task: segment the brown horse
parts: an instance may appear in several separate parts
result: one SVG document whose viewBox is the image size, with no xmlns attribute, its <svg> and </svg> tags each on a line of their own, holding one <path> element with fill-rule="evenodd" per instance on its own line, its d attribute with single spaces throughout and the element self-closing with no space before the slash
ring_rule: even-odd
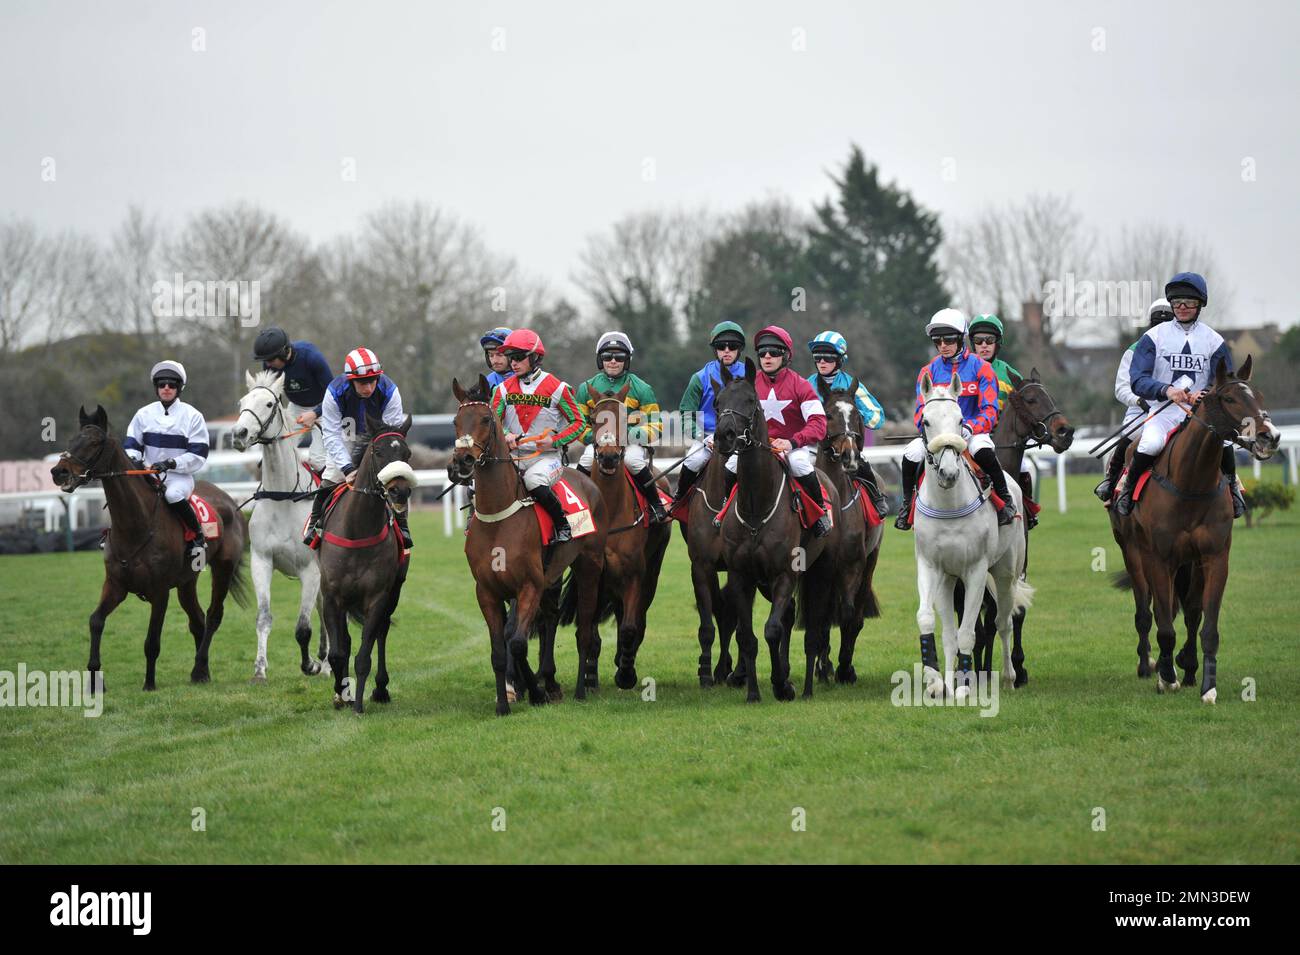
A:
<svg viewBox="0 0 1300 955">
<path fill-rule="evenodd" d="M 245 521 L 231 497 L 209 482 L 196 482 L 194 492 L 209 503 L 219 519 L 220 542 L 210 546 L 207 564 L 212 570 L 212 596 L 205 616 L 197 595 L 197 579 L 201 569 L 184 560 L 184 527 L 162 503 L 163 487 L 147 469 L 138 469 L 109 431 L 107 413 L 98 405 L 93 416 L 80 409 L 80 428 L 50 474 L 62 491 L 70 493 L 90 480 L 101 480 L 112 524 L 104 550 L 105 578 L 99 602 L 89 619 L 91 646 L 87 669 L 92 675 L 90 684 L 102 687 L 100 645 L 106 618 L 131 592 L 152 605 L 145 645 L 146 671 L 143 690 L 156 689 L 156 663 L 160 650 L 161 634 L 172 589 L 176 589 L 195 642 L 195 659 L 190 681 L 200 683 L 210 681 L 209 656 L 211 641 L 222 620 L 228 591 L 241 607 L 247 606 L 247 585 L 243 574 L 246 537 Z"/>
<path fill-rule="evenodd" d="M 699 620 L 698 639 L 701 651 L 698 661 L 698 676 L 701 687 L 710 687 L 728 680 L 733 671 L 730 643 L 735 627 L 735 616 L 719 583 L 719 573 L 727 569 L 720 530 L 714 522 L 723 507 L 727 494 L 727 481 L 723 458 L 714 453 L 690 491 L 690 500 L 685 504 L 687 517 L 681 526 L 682 537 L 686 541 L 691 568 L 692 583 Z M 721 638 L 718 664 L 711 668 L 715 634 Z"/>
<path fill-rule="evenodd" d="M 598 586 L 605 558 L 607 515 L 602 496 L 590 478 L 575 469 L 564 469 L 561 477 L 587 500 L 597 530 L 559 545 L 548 553 L 520 475 L 506 445 L 504 428 L 489 404 L 490 388 L 481 374 L 475 387 L 468 392 L 454 379 L 452 391 L 461 404 L 455 417 L 456 443 L 448 476 L 460 483 L 474 483 L 474 514 L 467 530 L 465 554 L 476 583 L 476 596 L 490 634 L 492 665 L 496 680 L 498 716 L 510 714 L 506 688 L 507 650 L 505 602 L 517 598 L 514 632 L 509 636 L 510 663 L 521 674 L 533 706 L 560 699 L 562 694 L 554 678 L 554 626 L 545 621 L 539 627 L 541 635 L 539 670 L 546 681 L 544 693 L 527 661 L 527 639 L 536 622 L 545 592 L 556 584 L 571 564 L 578 581 L 577 616 L 578 678 L 574 698 L 584 700 L 589 660 L 594 659 Z"/>
<path fill-rule="evenodd" d="M 415 478 L 407 463 L 412 455 L 405 438 L 412 419 L 408 414 L 401 426 L 393 427 L 367 416 L 366 433 L 369 437 L 350 485 L 323 520 L 319 558 L 325 626 L 330 635 L 329 662 L 335 678 L 335 708 L 351 703 L 356 714 L 364 712 L 364 690 L 371 668 L 371 649 L 378 645 L 378 666 L 372 702 L 389 703 L 386 640 L 405 580 L 409 562 L 402 557 L 400 532 L 393 526 L 393 516 L 407 509 Z M 361 642 L 353 664 L 356 678 L 355 690 L 348 679 L 351 646 L 347 622 L 350 616 L 362 625 Z"/>
<path fill-rule="evenodd" d="M 612 527 L 606 538 L 604 568 L 599 583 L 598 620 L 615 613 L 618 623 L 615 684 L 621 689 L 631 689 L 638 683 L 634 660 L 645 635 L 647 613 L 655 595 L 662 563 L 672 533 L 668 523 L 652 523 L 650 512 L 640 507 L 624 463 L 626 424 L 625 399 L 631 384 L 626 384 L 619 392 L 605 392 L 595 404 L 591 418 L 595 451 L 591 477 L 604 503 Z M 566 585 L 560 619 L 562 626 L 574 623 L 579 590 L 592 584 L 571 573 Z M 600 647 L 598 634 L 594 641 L 593 658 L 588 660 L 588 677 L 592 677 Z"/>
<path fill-rule="evenodd" d="M 1006 408 L 999 415 L 992 437 L 998 459 L 1005 473 L 1019 480 L 1027 502 L 1031 495 L 1031 483 L 1021 471 L 1025 451 L 1030 447 L 1049 446 L 1058 453 L 1063 453 L 1072 445 L 1074 429 L 1065 414 L 1060 411 L 1034 368 L 1027 379 L 1011 373 L 1013 389 L 1008 395 Z M 980 620 L 976 620 L 974 663 L 977 670 L 991 674 L 995 634 L 996 602 L 992 594 L 986 589 Z M 1029 680 L 1022 645 L 1022 633 L 1027 610 L 1022 608 L 1012 616 L 1014 641 L 1011 657 L 1015 669 L 1014 688 L 1023 687 Z M 964 599 L 964 586 L 959 580 L 955 586 L 955 605 L 960 623 Z M 1026 533 L 1030 524 L 1027 504 L 1024 514 Z M 1026 536 L 1026 567 L 1029 540 Z"/>
<path fill-rule="evenodd" d="M 756 366 L 749 362 L 744 376 L 733 377 L 724 365 L 721 370 L 724 381 L 715 383 L 717 426 L 714 437 L 716 456 L 725 459 L 735 452 L 738 459 L 736 496 L 723 519 L 721 534 L 728 570 L 726 597 L 737 617 L 736 636 L 748 689 L 747 702 L 760 701 L 756 675 L 757 641 L 753 628 L 752 615 L 756 589 L 773 605 L 763 630 L 771 654 L 773 695 L 784 702 L 795 698 L 789 665 L 789 637 L 795 621 L 795 592 L 801 573 L 830 574 L 825 563 L 818 565 L 824 553 L 836 553 L 839 524 L 822 540 L 803 529 L 790 504 L 789 476 L 775 454 L 771 453 L 767 427 L 754 385 Z M 825 609 L 822 601 L 811 601 L 806 609 L 804 697 L 812 696 L 813 672 Z M 831 486 L 829 496 L 833 515 L 839 515 L 839 496 Z"/>
<path fill-rule="evenodd" d="M 1139 678 L 1151 673 L 1149 636 L 1153 598 L 1160 656 L 1156 664 L 1158 693 L 1181 688 L 1174 669 L 1175 617 L 1181 601 L 1188 637 L 1176 661 L 1184 670 L 1183 683 L 1193 684 L 1198 666 L 1195 641 L 1199 626 L 1205 666 L 1201 686 L 1202 701 L 1216 702 L 1217 652 L 1220 639 L 1218 618 L 1227 581 L 1233 514 L 1229 491 L 1220 466 L 1225 439 L 1250 450 L 1258 460 L 1267 460 L 1276 450 L 1281 439 L 1262 407 L 1262 398 L 1248 385 L 1252 364 L 1249 356 L 1238 374 L 1229 373 L 1220 361 L 1213 381 L 1151 467 L 1151 475 L 1138 505 L 1128 518 L 1110 510 L 1113 535 L 1122 550 L 1135 601 L 1135 624 L 1138 634 Z"/>
<path fill-rule="evenodd" d="M 829 683 L 829 632 L 832 621 L 839 624 L 841 640 L 835 677 L 837 683 L 855 683 L 857 678 L 853 663 L 856 640 L 866 618 L 879 618 L 880 608 L 873 587 L 873 578 L 883 537 L 883 523 L 870 527 L 863 515 L 860 500 L 865 491 L 853 478 L 859 466 L 864 422 L 855 400 L 859 382 L 855 378 L 847 390 L 831 390 L 819 379 L 817 385 L 826 413 L 828 423 L 827 434 L 819 449 L 816 467 L 827 475 L 842 503 L 835 517 L 839 526 L 838 545 L 829 555 L 825 574 L 805 574 L 801 581 L 801 606 L 806 608 L 815 600 L 827 600 L 818 666 L 818 676 L 822 683 Z"/>
</svg>

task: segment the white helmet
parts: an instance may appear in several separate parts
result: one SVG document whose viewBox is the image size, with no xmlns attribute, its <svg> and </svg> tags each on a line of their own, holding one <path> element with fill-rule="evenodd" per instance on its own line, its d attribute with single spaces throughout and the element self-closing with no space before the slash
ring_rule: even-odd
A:
<svg viewBox="0 0 1300 955">
<path fill-rule="evenodd" d="M 151 381 L 155 380 L 164 372 L 171 372 L 173 375 L 163 375 L 166 377 L 178 376 L 183 388 L 187 383 L 187 377 L 185 369 L 181 363 L 170 360 L 159 361 L 152 369 L 150 377 Z"/>
<path fill-rule="evenodd" d="M 926 327 L 926 337 L 932 337 L 937 330 L 951 329 L 957 333 L 964 336 L 967 330 L 967 318 L 960 310 L 953 308 L 945 308 L 934 314 Z"/>
<path fill-rule="evenodd" d="M 617 331 L 608 331 L 599 337 L 596 347 L 596 363 L 599 371 L 603 366 L 599 357 L 602 352 L 608 350 L 621 350 L 626 353 L 628 360 L 625 370 L 630 369 L 631 360 L 634 350 L 629 337 L 624 333 Z"/>
<path fill-rule="evenodd" d="M 1166 298 L 1159 298 L 1151 303 L 1147 312 L 1148 327 L 1153 327 L 1162 322 L 1174 318 L 1172 307 Z"/>
</svg>

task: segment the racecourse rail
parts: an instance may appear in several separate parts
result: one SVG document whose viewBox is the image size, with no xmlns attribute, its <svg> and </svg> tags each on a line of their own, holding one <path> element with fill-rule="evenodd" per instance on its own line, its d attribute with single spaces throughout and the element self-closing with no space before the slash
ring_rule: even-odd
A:
<svg viewBox="0 0 1300 955">
<path fill-rule="evenodd" d="M 58 518 L 62 512 L 68 515 L 67 530 L 70 535 L 79 528 L 79 503 L 102 502 L 104 497 L 102 487 L 88 486 L 67 494 L 56 489 L 20 492 L 0 493 L 0 502 L 30 503 L 31 509 L 43 509 L 47 533 L 59 530 Z M 1055 464 L 1058 509 L 1062 513 L 1067 511 L 1065 478 L 1070 458 L 1094 460 L 1083 447 L 1057 454 L 1049 448 L 1032 448 L 1025 455 L 1033 464 L 1036 473 L 1041 471 L 1040 460 L 1046 457 Z M 1300 425 L 1279 427 L 1282 436 L 1279 449 L 1286 457 L 1287 476 L 1291 485 L 1299 484 L 1297 471 L 1300 460 Z M 452 489 L 444 500 L 454 505 L 442 507 L 444 536 L 450 536 L 465 524 L 466 489 L 460 485 Z M 899 466 L 905 445 L 901 443 L 865 448 L 861 455 L 874 464 L 892 463 Z M 448 484 L 445 470 L 420 470 L 415 472 L 421 488 L 442 491 Z M 220 487 L 238 501 L 250 497 L 259 486 L 257 481 L 218 482 Z M 680 458 L 670 457 L 656 461 L 656 470 L 665 470 L 677 464 Z M 1261 461 L 1253 462 L 1254 477 L 1261 477 Z M 203 479 L 201 470 L 195 477 Z"/>
</svg>

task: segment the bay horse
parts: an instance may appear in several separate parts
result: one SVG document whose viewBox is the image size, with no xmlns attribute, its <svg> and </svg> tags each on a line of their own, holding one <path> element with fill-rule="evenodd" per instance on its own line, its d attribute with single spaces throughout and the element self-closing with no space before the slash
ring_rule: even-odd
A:
<svg viewBox="0 0 1300 955">
<path fill-rule="evenodd" d="M 1008 395 L 1007 404 L 992 434 L 996 453 L 1005 473 L 1019 480 L 1025 451 L 1030 447 L 1049 446 L 1060 455 L 1071 447 L 1075 430 L 1064 413 L 1060 411 L 1034 368 L 1027 379 L 1012 372 L 1010 376 L 1013 389 Z M 991 672 L 993 644 L 996 628 L 996 605 L 994 595 L 986 588 L 981 614 L 976 624 L 975 667 L 986 674 Z M 1019 688 L 1027 684 L 1029 675 L 1024 663 L 1022 634 L 1027 608 L 1021 608 L 1012 616 L 1013 646 L 1011 657 L 1015 670 L 1014 687 Z M 964 585 L 959 581 L 956 586 L 954 598 L 959 624 L 964 604 Z M 1029 539 L 1027 535 L 1025 565 L 1027 570 Z M 1029 528 L 1028 513 L 1026 509 L 1025 526 L 1027 534 Z M 1021 489 L 1027 497 L 1030 491 L 1022 484 Z"/>
<path fill-rule="evenodd" d="M 965 460 L 968 444 L 962 435 L 963 417 L 958 400 L 963 385 L 955 375 L 949 383 L 936 386 L 926 372 L 920 382 L 923 399 L 921 432 L 925 447 L 925 473 L 916 495 L 915 546 L 919 603 L 917 617 L 927 694 L 954 692 L 959 699 L 970 693 L 976 620 L 986 587 L 992 585 L 996 591 L 996 627 L 1003 643 L 1002 680 L 1013 686 L 1015 672 L 1010 653 L 1011 619 L 1016 610 L 1029 605 L 1033 591 L 1024 578 L 1026 533 L 1016 522 L 1001 527 L 982 487 Z M 934 638 L 936 608 L 941 622 L 945 659 L 943 675 L 939 673 Z M 963 581 L 964 615 L 959 629 L 954 612 L 954 581 Z M 1017 481 L 1006 482 L 1019 516 L 1023 515 L 1022 494 Z"/>
<path fill-rule="evenodd" d="M 790 477 L 771 449 L 765 418 L 754 384 L 757 373 L 755 363 L 747 363 L 744 376 L 733 376 L 724 365 L 721 369 L 723 381 L 714 383 L 717 425 L 714 437 L 715 457 L 724 461 L 734 452 L 738 458 L 735 499 L 724 515 L 721 528 L 722 548 L 726 555 L 728 578 L 725 597 L 736 614 L 736 637 L 747 686 L 747 703 L 760 701 L 756 665 L 758 644 L 751 621 L 756 590 L 772 603 L 763 631 L 771 657 L 773 693 L 779 701 L 795 699 L 789 664 L 789 642 L 795 619 L 795 592 L 801 573 L 830 573 L 821 559 L 825 553 L 834 553 L 838 545 L 838 520 L 830 534 L 820 540 L 802 527 L 790 504 Z M 804 697 L 810 697 L 824 610 L 821 601 L 814 601 L 806 608 Z M 839 516 L 839 496 L 831 486 L 828 494 L 833 515 Z M 818 475 L 823 486 L 830 483 Z"/>
<path fill-rule="evenodd" d="M 301 653 L 300 670 L 307 675 L 317 675 L 327 663 L 328 643 L 323 618 L 316 660 L 310 652 L 312 610 L 319 605 L 320 571 L 315 552 L 302 541 L 302 530 L 310 513 L 317 482 L 299 458 L 292 439 L 300 433 L 289 414 L 282 373 L 265 369 L 255 376 L 246 372 L 248 391 L 239 402 L 239 414 L 231 436 L 236 450 L 243 451 L 252 446 L 261 446 L 261 479 L 254 495 L 254 509 L 249 521 L 252 578 L 257 600 L 257 646 L 252 683 L 266 682 L 268 640 L 272 628 L 271 587 L 275 571 L 300 582 L 300 598 L 295 634 Z"/>
<path fill-rule="evenodd" d="M 604 567 L 599 580 L 598 622 L 613 612 L 618 624 L 615 684 L 623 690 L 637 686 L 636 655 L 645 635 L 647 614 L 655 596 L 662 563 L 672 533 L 668 523 L 652 523 L 650 512 L 640 506 L 624 462 L 626 426 L 626 399 L 630 383 L 617 392 L 604 392 L 595 403 L 590 419 L 595 449 L 591 479 L 601 495 L 611 527 L 605 542 Z M 566 626 L 574 622 L 579 588 L 593 585 L 571 572 L 565 587 L 559 623 Z M 588 677 L 593 673 L 601 646 L 597 633 L 588 667 Z"/>
<path fill-rule="evenodd" d="M 225 597 L 229 593 L 241 607 L 247 606 L 247 584 L 243 574 L 246 528 L 242 514 L 227 494 L 207 481 L 196 481 L 194 493 L 209 503 L 220 525 L 220 543 L 210 544 L 207 564 L 212 572 L 211 598 L 205 615 L 197 595 L 197 579 L 202 569 L 185 560 L 184 528 L 167 507 L 161 506 L 163 487 L 149 468 L 138 468 L 111 433 L 106 411 L 99 405 L 91 416 L 80 408 L 80 428 L 50 472 L 59 489 L 70 494 L 90 480 L 101 480 L 111 521 L 104 552 L 105 577 L 99 602 L 89 619 L 91 686 L 103 687 L 100 647 L 105 620 L 129 593 L 151 604 L 151 615 L 144 647 L 146 665 L 143 690 L 156 690 L 156 662 L 160 652 L 161 634 L 172 589 L 176 589 L 195 643 L 195 659 L 190 678 L 194 684 L 210 681 L 209 653 L 212 639 L 223 619 Z"/>
<path fill-rule="evenodd" d="M 1263 409 L 1263 398 L 1248 385 L 1252 362 L 1249 356 L 1238 374 L 1229 373 L 1221 360 L 1212 383 L 1171 437 L 1152 467 L 1138 505 L 1129 517 L 1121 517 L 1111 508 L 1112 533 L 1122 552 L 1133 589 L 1139 660 L 1138 677 L 1148 677 L 1151 671 L 1149 635 L 1153 600 L 1160 657 L 1155 663 L 1157 692 L 1175 692 L 1181 687 L 1173 664 L 1184 668 L 1182 684 L 1193 685 L 1198 667 L 1195 638 L 1199 627 L 1204 666 L 1200 699 L 1209 705 L 1217 701 L 1217 656 L 1220 639 L 1219 614 L 1227 581 L 1233 516 L 1229 490 L 1219 467 L 1225 440 L 1245 448 L 1261 461 L 1273 456 L 1281 437 Z M 1187 630 L 1187 639 L 1175 662 L 1175 617 L 1180 601 Z"/>
<path fill-rule="evenodd" d="M 364 690 L 371 668 L 371 649 L 378 647 L 378 667 L 371 702 L 390 703 L 386 662 L 386 641 L 409 567 L 393 517 L 406 509 L 416 481 L 408 462 L 411 454 L 406 438 L 412 420 L 409 414 L 400 426 L 393 427 L 367 414 L 364 443 L 353 479 L 321 521 L 321 541 L 318 554 L 325 624 L 330 639 L 329 664 L 335 678 L 334 704 L 337 709 L 350 703 L 358 716 L 364 712 Z M 349 677 L 350 640 L 348 617 L 362 624 L 360 643 L 354 662 L 355 689 Z"/>
<path fill-rule="evenodd" d="M 731 638 L 735 628 L 735 615 L 719 582 L 719 573 L 727 569 L 721 533 L 715 521 L 727 498 L 727 481 L 723 457 L 714 453 L 689 492 L 689 500 L 685 502 L 686 520 L 681 523 L 681 533 L 687 547 L 696 607 L 699 618 L 698 639 L 701 651 L 698 660 L 698 678 L 701 687 L 710 687 L 733 676 L 733 663 L 730 651 Z M 712 650 L 716 635 L 720 639 L 717 667 L 712 667 Z"/>
<path fill-rule="evenodd" d="M 839 624 L 841 640 L 835 676 L 836 683 L 855 683 L 857 678 L 853 663 L 855 644 L 865 618 L 878 618 L 881 610 L 872 584 L 883 536 L 883 522 L 870 527 L 861 508 L 862 487 L 852 478 L 859 468 L 863 439 L 863 421 L 855 399 L 859 383 L 855 377 L 847 390 L 830 390 L 820 378 L 816 384 L 827 416 L 827 436 L 820 444 L 816 467 L 826 474 L 843 504 L 834 518 L 840 528 L 838 548 L 829 554 L 828 575 L 830 583 L 823 598 L 811 594 L 821 576 L 805 574 L 801 582 L 801 604 L 806 607 L 811 599 L 828 599 L 823 632 L 818 636 L 823 650 L 819 656 L 818 673 L 821 682 L 829 683 L 829 632 L 832 620 Z"/>
<path fill-rule="evenodd" d="M 451 389 L 460 404 L 454 420 L 457 437 L 448 474 L 453 481 L 474 486 L 474 512 L 466 533 L 465 555 L 475 582 L 476 596 L 491 638 L 491 660 L 496 682 L 496 714 L 502 717 L 511 713 L 506 688 L 508 642 L 510 663 L 521 675 L 532 706 L 562 699 L 554 664 L 554 620 L 538 621 L 546 591 L 553 589 L 570 565 L 578 580 L 576 616 L 577 625 L 578 677 L 574 699 L 585 700 L 588 666 L 594 655 L 598 586 L 605 559 L 607 512 L 602 496 L 591 479 L 576 469 L 563 469 L 561 477 L 587 500 L 597 530 L 559 545 L 548 552 L 520 474 L 506 444 L 504 428 L 489 403 L 491 391 L 483 375 L 469 392 L 454 378 Z M 527 660 L 527 639 L 535 625 L 541 634 L 538 675 L 533 672 Z M 507 639 L 505 603 L 517 598 L 513 630 Z M 537 675 L 544 677 L 544 687 L 538 683 Z"/>
</svg>

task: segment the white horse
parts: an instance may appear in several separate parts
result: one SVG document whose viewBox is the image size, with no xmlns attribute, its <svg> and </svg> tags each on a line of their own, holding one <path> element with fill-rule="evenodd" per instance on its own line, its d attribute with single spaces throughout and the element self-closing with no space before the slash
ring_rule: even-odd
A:
<svg viewBox="0 0 1300 955">
<path fill-rule="evenodd" d="M 920 602 L 917 614 L 927 692 L 937 696 L 947 690 L 962 698 L 969 694 L 976 623 L 986 585 L 997 602 L 996 625 L 1003 649 L 1002 686 L 1013 687 L 1015 672 L 1011 659 L 1010 641 L 1013 613 L 1030 605 L 1034 589 L 1024 580 L 1026 545 L 1024 528 L 1019 519 L 1004 527 L 998 525 L 995 511 L 963 457 L 967 444 L 961 433 L 963 416 L 957 400 L 962 385 L 955 375 L 948 385 L 934 386 L 927 375 L 922 381 L 923 400 L 922 435 L 926 445 L 925 477 L 918 492 L 914 525 Z M 934 644 L 935 608 L 940 615 L 945 661 L 944 676 L 940 678 Z M 956 620 L 953 593 L 956 579 L 965 583 L 965 603 L 960 630 Z M 1005 482 L 1018 512 L 1023 514 L 1022 494 L 1015 481 Z M 959 675 L 954 689 L 954 661 Z"/>
<path fill-rule="evenodd" d="M 257 628 L 258 646 L 252 682 L 266 682 L 267 646 L 272 624 L 270 601 L 272 575 L 276 570 L 301 582 L 301 596 L 295 635 L 301 650 L 301 670 L 307 676 L 329 671 L 327 634 L 319 610 L 320 571 L 315 552 L 302 543 L 303 529 L 310 512 L 315 483 L 297 455 L 294 422 L 289 413 L 282 374 L 264 370 L 256 375 L 245 373 L 249 392 L 240 400 L 240 413 L 231 437 L 239 451 L 257 443 L 262 446 L 261 484 L 249 525 L 252 548 L 251 567 L 258 605 Z M 311 613 L 314 606 L 322 623 L 317 660 L 310 657 Z"/>
</svg>

